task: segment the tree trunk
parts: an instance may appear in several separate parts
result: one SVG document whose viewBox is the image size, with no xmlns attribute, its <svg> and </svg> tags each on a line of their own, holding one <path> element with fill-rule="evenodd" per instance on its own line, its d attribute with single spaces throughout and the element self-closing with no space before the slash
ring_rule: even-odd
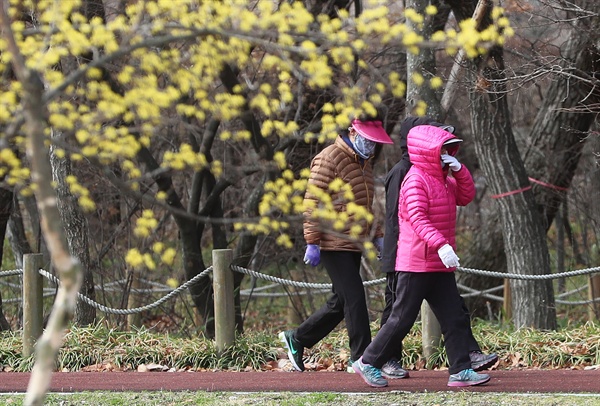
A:
<svg viewBox="0 0 600 406">
<path fill-rule="evenodd" d="M 241 119 L 246 130 L 252 135 L 251 140 L 254 150 L 260 159 L 264 159 L 270 161 L 273 157 L 274 151 L 270 143 L 260 133 L 260 123 L 252 112 L 247 101 L 247 94 L 246 101 Z M 250 262 L 257 240 L 257 236 L 244 232 L 240 237 L 240 241 L 234 252 L 234 263 L 239 266 L 246 267 Z M 274 179 L 275 174 L 272 170 L 266 172 L 260 182 L 258 182 L 247 201 L 245 206 L 244 215 L 251 217 L 258 215 L 258 206 L 264 193 L 263 189 L 265 181 Z M 243 331 L 243 318 L 241 312 L 241 302 L 239 294 L 241 284 L 245 275 L 238 272 L 234 273 L 234 285 L 235 293 L 234 301 L 237 331 Z M 240 84 L 235 72 L 227 64 L 221 69 L 220 78 L 223 84 L 231 94 L 235 94 L 235 88 Z"/>
<path fill-rule="evenodd" d="M 587 218 L 592 230 L 593 243 L 590 244 L 588 257 L 590 261 L 597 262 L 600 258 L 600 177 L 598 173 L 600 166 L 600 134 L 596 133 L 592 136 L 591 143 L 591 148 L 595 155 L 595 171 L 589 174 L 589 181 L 591 193 L 590 200 L 591 204 L 590 217 Z M 589 299 L 597 300 L 595 303 L 591 304 L 588 310 L 588 315 L 590 320 L 600 321 L 600 291 L 600 272 L 589 276 Z"/>
<path fill-rule="evenodd" d="M 23 268 L 23 255 L 32 253 L 32 249 L 26 235 L 25 228 L 19 203 L 19 200 L 15 194 L 13 197 L 13 206 L 10 219 L 8 225 L 8 239 L 12 250 L 15 263 L 18 268 Z"/>
<path fill-rule="evenodd" d="M 467 64 L 471 67 L 470 79 L 473 87 L 469 94 L 471 105 L 471 122 L 474 135 L 477 157 L 492 193 L 503 196 L 497 199 L 509 272 L 523 274 L 548 274 L 550 270 L 549 258 L 544 229 L 539 214 L 535 209 L 533 194 L 527 188 L 529 182 L 512 131 L 506 94 L 506 80 L 502 50 L 497 47 L 490 51 L 490 55 Z M 514 323 L 517 327 L 528 326 L 545 329 L 556 329 L 556 323 L 553 291 L 551 281 L 541 281 L 513 280 L 511 284 Z M 458 21 L 467 18 L 473 13 L 476 3 L 456 2 L 450 2 Z M 482 22 L 481 28 L 485 28 L 490 22 L 491 2 L 487 1 L 487 13 Z M 477 75 L 471 73 L 479 71 Z"/>
<path fill-rule="evenodd" d="M 579 158 L 580 139 L 589 129 L 591 120 L 595 117 L 593 108 L 586 110 L 586 105 L 591 107 L 598 101 L 589 92 L 586 83 L 569 74 L 562 77 L 554 75 L 550 82 L 532 129 L 531 136 L 535 148 L 531 148 L 523 155 L 524 164 L 531 176 L 553 185 L 565 187 L 570 184 L 573 174 L 572 167 L 577 165 Z M 500 271 L 505 269 L 504 243 L 500 237 L 501 233 L 498 221 L 498 213 L 493 213 L 483 219 L 479 234 L 464 257 L 466 266 L 474 268 Z M 581 73 L 599 71 L 591 63 L 596 59 L 591 51 L 594 38 L 585 40 L 582 32 L 593 34 L 595 31 L 584 25 L 596 26 L 594 19 L 589 16 L 584 19 L 573 19 L 573 33 L 564 44 L 564 49 L 560 54 L 568 57 L 559 61 L 563 69 L 553 69 L 556 71 Z M 544 214 L 544 226 L 550 225 L 557 208 L 565 194 L 534 185 L 533 189 L 539 211 Z M 498 284 L 496 279 L 460 274 L 461 282 L 478 289 L 490 288 Z M 475 2 L 469 6 L 466 2 L 448 0 L 459 20 L 467 18 Z M 566 159 L 562 159 L 562 152 L 557 154 L 557 159 L 552 159 L 552 178 L 548 177 L 543 171 L 549 170 L 548 156 L 554 156 L 554 151 L 550 155 L 543 145 L 551 145 L 552 151 L 562 148 L 568 148 L 570 156 Z M 467 302 L 472 310 L 484 310 L 484 304 L 481 299 L 471 299 Z M 588 10 L 598 10 L 598 2 L 578 1 L 578 5 L 587 6 Z M 581 94 L 589 96 L 585 98 Z"/>
<path fill-rule="evenodd" d="M 50 160 L 52 168 L 52 178 L 56 185 L 57 205 L 61 216 L 61 220 L 66 232 L 67 241 L 72 256 L 78 259 L 83 269 L 83 280 L 79 292 L 90 299 L 95 300 L 93 265 L 89 253 L 89 233 L 88 224 L 79 204 L 76 196 L 71 193 L 69 184 L 65 181 L 72 173 L 71 163 L 68 157 L 58 158 L 54 152 L 55 148 L 51 146 L 50 153 Z M 80 326 L 92 325 L 96 318 L 96 309 L 78 297 L 75 312 L 75 323 Z M 53 133 L 52 137 L 57 140 L 63 138 L 62 134 Z"/>
<path fill-rule="evenodd" d="M 50 254 L 46 243 L 43 237 L 39 210 L 35 196 L 23 196 L 23 204 L 30 221 L 33 248 L 34 252 L 43 254 L 44 264 L 49 264 L 50 260 Z"/>
<path fill-rule="evenodd" d="M 423 48 L 417 55 L 407 51 L 407 82 L 406 103 L 407 115 L 427 115 L 442 121 L 444 115 L 440 102 L 441 95 L 436 93 L 434 89 L 426 84 L 433 78 L 437 76 L 435 53 L 435 49 Z M 413 30 L 424 38 L 429 39 L 434 32 L 443 28 L 445 24 L 446 20 L 441 20 L 439 15 L 434 19 L 431 18 L 423 23 L 417 24 L 408 19 L 407 25 Z M 410 8 L 422 15 L 426 15 L 425 10 L 429 4 L 429 0 L 408 0 L 406 4 L 406 8 Z M 415 74 L 421 75 L 426 81 L 424 85 L 416 85 L 412 80 Z M 424 104 L 426 107 L 426 111 L 420 111 L 419 106 Z M 446 12 L 445 17 L 449 14 Z"/>
<path fill-rule="evenodd" d="M 241 267 L 248 267 L 251 261 L 258 238 L 257 235 L 245 231 L 240 233 L 239 242 L 235 247 L 234 256 L 234 264 Z M 267 178 L 266 174 L 257 184 L 248 199 L 244 207 L 244 212 L 248 217 L 258 213 L 258 207 L 262 197 L 264 184 Z M 241 284 L 245 276 L 244 274 L 235 271 L 234 275 L 235 303 L 236 323 L 239 323 L 237 328 L 243 330 L 243 319 L 241 311 L 241 302 L 239 294 Z"/>
<path fill-rule="evenodd" d="M 550 186 L 533 185 L 537 203 L 544 216 L 546 229 L 550 227 L 558 209 L 564 200 L 580 160 L 583 148 L 590 128 L 598 116 L 594 109 L 600 101 L 600 91 L 592 85 L 597 80 L 590 76 L 591 83 L 581 80 L 575 80 L 570 73 L 562 75 L 558 73 L 553 79 L 540 107 L 531 131 L 530 142 L 524 155 L 525 164 L 530 176 L 545 183 Z M 564 72 L 574 71 L 584 77 L 600 70 L 600 54 L 597 48 L 597 37 L 581 34 L 595 32 L 600 22 L 600 6 L 599 2 L 579 1 L 580 5 L 595 10 L 595 16 L 575 16 L 572 28 L 561 50 L 562 59 L 559 64 Z"/>
<path fill-rule="evenodd" d="M 183 264 L 186 281 L 193 278 L 206 268 L 202 256 L 200 244 L 200 237 L 197 233 L 196 221 L 192 221 L 184 214 L 186 210 L 173 186 L 172 179 L 164 173 L 153 177 L 159 189 L 167 194 L 166 203 L 174 209 L 173 216 L 178 227 L 182 244 L 183 256 Z M 204 278 L 189 287 L 190 294 L 194 303 L 205 323 L 210 323 L 206 332 L 208 337 L 213 338 L 214 334 L 214 319 L 207 317 L 214 311 L 211 307 L 212 301 L 212 286 L 209 278 Z M 149 171 L 156 171 L 160 167 L 149 150 L 143 146 L 138 152 L 137 159 L 145 165 Z"/>
<path fill-rule="evenodd" d="M 76 259 L 70 256 L 58 209 L 53 203 L 57 200 L 51 184 L 51 168 L 48 156 L 48 150 L 45 146 L 42 96 L 43 86 L 39 76 L 22 71 L 20 80 L 25 90 L 25 101 L 27 121 L 28 155 L 32 163 L 32 178 L 36 185 L 36 197 L 39 204 L 43 234 L 51 255 L 53 263 L 58 272 L 62 283 L 60 287 L 46 328 L 36 347 L 36 361 L 33 367 L 25 401 L 25 405 L 42 405 L 51 379 L 56 356 L 62 343 L 65 329 L 75 310 L 77 293 L 81 284 L 82 277 L 80 264 Z"/>
<path fill-rule="evenodd" d="M 2 264 L 3 254 L 4 240 L 13 204 L 13 193 L 11 189 L 0 188 L 0 259 L 0 265 Z M 0 293 L 0 331 L 6 331 L 11 329 L 10 325 L 6 319 L 3 311 L 1 291 Z"/>
<path fill-rule="evenodd" d="M 509 273 L 529 275 L 544 275 L 550 273 L 550 267 L 548 249 L 541 217 L 535 207 L 533 194 L 527 187 L 529 183 L 511 127 L 506 92 L 503 56 L 501 49 L 495 48 L 487 59 L 478 77 L 471 76 L 474 89 L 470 92 L 471 110 L 471 121 L 475 138 L 475 145 L 480 164 L 492 192 L 500 196 L 496 200 L 499 209 Z M 511 281 L 511 287 L 513 308 L 512 313 L 515 326 L 520 327 L 526 326 L 543 329 L 556 329 L 557 325 L 552 284 L 551 280 L 520 280 L 516 279 Z"/>
<path fill-rule="evenodd" d="M 76 297 L 81 281 L 81 271 L 79 263 L 69 254 L 67 244 L 58 209 L 55 204 L 56 196 L 52 187 L 51 172 L 45 135 L 47 128 L 45 124 L 46 111 L 43 101 L 44 86 L 38 73 L 28 69 L 16 43 L 4 2 L 0 2 L 0 23 L 4 28 L 2 34 L 6 42 L 15 74 L 23 89 L 22 100 L 25 119 L 26 149 L 32 167 L 31 176 L 41 216 L 42 231 L 51 254 L 53 263 L 60 274 L 61 283 L 46 329 L 36 344 L 36 356 L 24 403 L 28 405 L 42 405 L 51 380 L 55 360 L 64 337 L 64 330 L 75 309 Z"/>
<path fill-rule="evenodd" d="M 565 272 L 565 228 L 564 219 L 565 219 L 567 200 L 563 204 L 563 211 L 557 211 L 557 215 L 555 219 L 556 237 L 555 250 L 556 248 L 556 272 L 561 273 Z M 557 288 L 558 293 L 564 293 L 566 290 L 566 282 L 564 277 L 558 279 Z"/>
</svg>

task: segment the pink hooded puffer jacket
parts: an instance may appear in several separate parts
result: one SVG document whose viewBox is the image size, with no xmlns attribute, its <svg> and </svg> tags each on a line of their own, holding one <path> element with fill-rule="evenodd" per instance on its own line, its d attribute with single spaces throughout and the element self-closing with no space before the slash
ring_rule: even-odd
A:
<svg viewBox="0 0 600 406">
<path fill-rule="evenodd" d="M 456 206 L 466 206 L 475 198 L 475 187 L 471 174 L 465 166 L 448 177 L 448 167 L 442 169 L 440 155 L 442 143 L 457 137 L 452 134 L 436 126 L 423 125 L 415 127 L 408 133 L 408 152 L 413 165 L 405 177 L 401 187 L 399 203 L 399 225 L 400 233 L 395 267 L 397 271 L 420 272 L 452 272 L 456 268 L 446 268 L 436 252 L 445 244 L 449 244 L 455 249 Z M 454 156 L 458 150 L 457 146 L 447 152 Z"/>
</svg>

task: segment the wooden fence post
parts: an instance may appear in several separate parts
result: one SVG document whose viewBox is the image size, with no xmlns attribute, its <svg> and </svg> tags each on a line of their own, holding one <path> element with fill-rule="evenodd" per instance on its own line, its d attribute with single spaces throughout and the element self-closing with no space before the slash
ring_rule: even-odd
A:
<svg viewBox="0 0 600 406">
<path fill-rule="evenodd" d="M 504 281 L 503 300 L 503 304 L 504 318 L 505 322 L 509 322 L 512 318 L 512 301 L 511 290 L 510 279 L 506 278 Z"/>
<path fill-rule="evenodd" d="M 302 298 L 298 293 L 297 289 L 289 289 L 289 304 L 287 314 L 287 325 L 296 326 L 302 323 L 303 320 L 301 315 L 302 303 Z M 297 269 L 293 269 L 289 272 L 293 280 L 301 280 L 302 276 L 301 272 Z"/>
<path fill-rule="evenodd" d="M 43 254 L 27 254 L 23 256 L 23 278 L 22 287 L 23 309 L 23 357 L 26 358 L 33 354 L 36 341 L 38 340 L 42 333 L 43 327 L 43 277 L 39 274 L 39 270 L 43 265 Z"/>
<path fill-rule="evenodd" d="M 600 299 L 600 274 L 593 274 L 589 276 L 588 285 L 588 290 L 589 300 L 593 301 Z M 588 308 L 588 316 L 590 321 L 596 320 L 600 320 L 600 303 L 594 301 Z"/>
<path fill-rule="evenodd" d="M 235 320 L 233 271 L 230 268 L 233 258 L 233 251 L 229 249 L 212 250 L 213 264 L 213 278 L 215 325 L 215 332 L 216 346 L 218 351 L 222 351 L 234 343 L 235 335 Z"/>
<path fill-rule="evenodd" d="M 441 343 L 441 328 L 439 323 L 429 305 L 426 301 L 423 301 L 421 308 L 422 336 L 423 356 L 427 362 Z"/>
<path fill-rule="evenodd" d="M 131 283 L 129 284 L 129 288 L 127 305 L 127 309 L 131 309 L 135 308 L 140 307 L 141 303 L 141 295 L 135 291 L 142 288 L 141 284 L 139 272 L 133 269 L 128 273 L 131 278 Z M 127 328 L 131 331 L 133 327 L 138 327 L 142 326 L 142 318 L 141 313 L 137 312 L 138 313 L 131 313 L 127 315 Z"/>
</svg>

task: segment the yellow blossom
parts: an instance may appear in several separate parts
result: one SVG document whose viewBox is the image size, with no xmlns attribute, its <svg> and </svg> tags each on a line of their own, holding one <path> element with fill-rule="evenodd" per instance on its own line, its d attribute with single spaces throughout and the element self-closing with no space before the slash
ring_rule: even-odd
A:
<svg viewBox="0 0 600 406">
<path fill-rule="evenodd" d="M 126 255 L 125 260 L 127 264 L 134 268 L 139 268 L 143 265 L 144 261 L 142 254 L 138 250 L 134 248 L 135 249 L 130 249 Z"/>
<path fill-rule="evenodd" d="M 411 78 L 413 82 L 415 85 L 420 86 L 423 84 L 425 79 L 424 78 L 420 73 L 416 72 L 414 73 L 413 73 Z"/>
<path fill-rule="evenodd" d="M 443 82 L 441 78 L 437 77 L 434 77 L 430 79 L 430 87 L 433 89 L 437 89 L 443 86 Z"/>
<path fill-rule="evenodd" d="M 149 253 L 144 253 L 143 256 L 143 261 L 146 268 L 150 270 L 154 270 L 156 267 L 156 265 L 154 261 Z"/>
<path fill-rule="evenodd" d="M 273 159 L 277 165 L 280 169 L 284 169 L 287 165 L 285 155 L 283 152 L 279 151 L 278 151 L 274 154 Z"/>
<path fill-rule="evenodd" d="M 425 13 L 428 15 L 436 15 L 438 11 L 436 6 L 432 5 L 428 5 L 425 9 Z"/>
</svg>

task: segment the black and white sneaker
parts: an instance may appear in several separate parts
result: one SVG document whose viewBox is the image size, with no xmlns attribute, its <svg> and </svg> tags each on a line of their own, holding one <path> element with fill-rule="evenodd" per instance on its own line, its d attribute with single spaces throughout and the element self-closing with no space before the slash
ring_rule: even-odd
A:
<svg viewBox="0 0 600 406">
<path fill-rule="evenodd" d="M 305 370 L 303 359 L 304 348 L 298 341 L 294 339 L 293 335 L 294 331 L 292 330 L 288 330 L 283 332 L 279 333 L 278 337 L 284 344 L 288 351 L 288 357 L 293 366 L 296 370 L 301 372 Z"/>
<path fill-rule="evenodd" d="M 499 357 L 494 353 L 490 354 L 484 354 L 479 351 L 471 351 L 469 354 L 471 361 L 471 366 L 474 371 L 481 371 L 487 369 L 496 363 Z"/>
<path fill-rule="evenodd" d="M 382 376 L 389 379 L 404 379 L 409 377 L 409 372 L 402 368 L 401 364 L 397 360 L 393 359 L 386 362 L 383 366 L 381 370 L 382 372 Z"/>
</svg>

